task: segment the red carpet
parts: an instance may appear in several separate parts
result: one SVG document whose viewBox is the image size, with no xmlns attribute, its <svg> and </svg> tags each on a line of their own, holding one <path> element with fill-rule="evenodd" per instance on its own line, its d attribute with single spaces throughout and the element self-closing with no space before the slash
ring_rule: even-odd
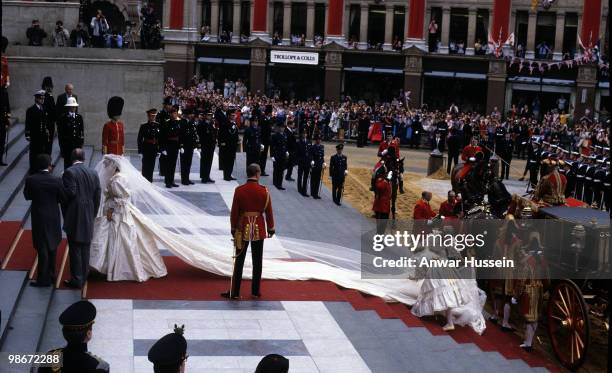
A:
<svg viewBox="0 0 612 373">
<path fill-rule="evenodd" d="M 21 222 L 11 221 L 0 221 L 0 261 L 2 261 L 6 255 L 21 226 Z"/>
<path fill-rule="evenodd" d="M 373 310 L 382 318 L 399 318 L 409 327 L 425 327 L 434 335 L 449 335 L 459 343 L 473 343 L 484 351 L 496 351 L 509 359 L 521 359 L 531 366 L 544 367 L 552 371 L 561 371 L 558 365 L 539 352 L 526 353 L 518 346 L 521 342 L 519 337 L 512 333 L 504 333 L 495 325 L 487 322 L 487 328 L 483 336 L 479 336 L 469 328 L 458 327 L 455 331 L 448 333 L 442 330 L 442 321 L 438 322 L 433 318 L 420 319 L 411 314 L 409 308 L 404 305 L 387 303 L 377 297 L 366 295 L 354 290 L 341 288 L 332 283 L 321 281 L 298 281 L 264 280 L 262 284 L 262 300 L 271 301 L 345 301 L 351 303 L 355 310 Z M 87 297 L 91 299 L 135 299 L 158 300 L 222 300 L 219 294 L 229 289 L 229 279 L 201 271 L 186 264 L 176 257 L 164 257 L 168 272 L 167 278 L 155 279 L 143 283 L 131 282 L 107 282 L 101 279 L 90 279 L 88 283 Z M 249 299 L 251 281 L 246 280 L 242 282 L 241 292 L 243 299 Z"/>
<path fill-rule="evenodd" d="M 36 256 L 36 252 L 33 247 L 32 238 L 32 234 L 31 230 L 25 230 L 17 244 L 16 248 L 8 262 L 6 269 L 11 270 L 22 270 L 29 271 L 34 263 Z"/>
</svg>

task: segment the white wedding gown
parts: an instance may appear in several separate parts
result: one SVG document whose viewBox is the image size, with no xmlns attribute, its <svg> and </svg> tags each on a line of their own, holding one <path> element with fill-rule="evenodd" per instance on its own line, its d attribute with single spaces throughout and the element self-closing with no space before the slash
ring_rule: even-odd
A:
<svg viewBox="0 0 612 373">
<path fill-rule="evenodd" d="M 100 213 L 96 218 L 94 225 L 94 238 L 91 244 L 90 266 L 97 271 L 106 275 L 108 281 L 132 280 L 141 282 L 153 278 L 163 277 L 168 273 L 159 251 L 147 241 L 150 236 L 149 228 L 142 224 L 141 214 L 130 201 L 130 193 L 126 177 L 120 173 L 114 173 L 104 191 L 105 197 Z M 112 219 L 108 221 L 106 213 L 113 208 Z"/>
<path fill-rule="evenodd" d="M 167 250 L 188 264 L 214 274 L 229 277 L 233 271 L 233 245 L 230 234 L 229 217 L 209 214 L 189 202 L 166 190 L 148 182 L 125 157 L 113 155 L 106 155 L 96 167 L 103 187 L 110 186 L 108 195 L 103 193 L 101 206 L 119 206 L 124 214 L 113 218 L 113 222 L 106 222 L 106 217 L 101 212 L 97 222 L 90 264 L 97 270 L 106 274 L 110 280 L 127 279 L 145 280 L 149 277 L 159 277 L 167 274 L 159 252 Z M 316 280 L 329 281 L 345 288 L 354 289 L 391 301 L 412 305 L 421 297 L 423 280 L 397 279 L 374 279 L 362 278 L 362 253 L 357 250 L 321 242 L 274 236 L 266 241 L 263 262 L 263 278 L 282 280 Z M 252 271 L 250 260 L 245 261 L 244 278 L 250 278 Z M 114 173 L 118 167 L 121 173 Z"/>
</svg>

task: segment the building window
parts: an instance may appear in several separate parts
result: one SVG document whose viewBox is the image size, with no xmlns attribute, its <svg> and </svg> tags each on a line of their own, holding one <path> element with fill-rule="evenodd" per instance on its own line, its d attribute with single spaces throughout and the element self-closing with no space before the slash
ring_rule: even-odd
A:
<svg viewBox="0 0 612 373">
<path fill-rule="evenodd" d="M 384 42 L 385 28 L 385 18 L 386 10 L 385 6 L 370 5 L 368 15 L 368 49 L 381 49 Z"/>
<path fill-rule="evenodd" d="M 552 52 L 554 49 L 556 22 L 556 14 L 553 12 L 538 12 L 537 17 L 535 41 L 535 53 L 537 58 L 546 59 L 552 58 Z"/>
<path fill-rule="evenodd" d="M 243 1 L 241 4 L 241 23 L 240 28 L 241 38 L 241 42 L 248 42 L 248 38 L 250 35 L 250 31 L 251 25 L 250 27 L 251 4 L 249 1 Z"/>
<path fill-rule="evenodd" d="M 349 13 L 348 38 L 349 47 L 356 47 L 359 41 L 360 33 L 360 25 L 361 9 L 359 4 L 351 4 L 349 9 Z"/>
<path fill-rule="evenodd" d="M 438 7 L 431 7 L 431 14 L 428 26 L 428 42 L 429 46 L 428 48 L 429 52 L 437 52 L 438 48 L 438 45 L 440 41 L 441 29 L 442 9 Z"/>
<path fill-rule="evenodd" d="M 324 36 L 326 31 L 325 28 L 325 21 L 326 3 L 315 3 L 314 38 L 314 45 L 322 45 Z"/>
<path fill-rule="evenodd" d="M 577 13 L 566 13 L 565 18 L 563 42 L 562 51 L 563 55 L 563 59 L 569 59 L 573 58 L 576 51 L 577 42 L 578 22 L 578 17 Z"/>
<path fill-rule="evenodd" d="M 393 21 L 393 35 L 392 48 L 395 50 L 400 50 L 402 49 L 405 31 L 405 19 L 406 15 L 404 6 L 395 6 L 393 12 L 394 10 Z"/>
<path fill-rule="evenodd" d="M 231 42 L 233 26 L 233 5 L 231 1 L 219 1 L 219 42 L 224 43 L 229 43 Z"/>
<path fill-rule="evenodd" d="M 475 42 L 474 46 L 475 50 L 475 54 L 481 55 L 486 53 L 486 46 L 488 42 L 489 14 L 489 9 L 478 9 L 477 12 L 476 21 Z"/>
<path fill-rule="evenodd" d="M 273 16 L 272 20 L 273 24 L 272 26 L 273 34 L 273 44 L 276 45 L 280 44 L 282 39 L 283 33 L 283 14 L 284 10 L 282 2 L 274 2 L 273 7 Z"/>
<path fill-rule="evenodd" d="M 517 11 L 516 14 L 515 32 L 516 52 L 517 57 L 525 57 L 525 50 L 527 42 L 528 25 L 528 21 L 529 17 L 528 11 Z"/>
<path fill-rule="evenodd" d="M 201 18 L 202 22 L 201 24 L 200 35 L 201 41 L 209 41 L 211 32 L 211 4 L 209 0 L 205 0 L 202 4 L 202 14 Z"/>
<path fill-rule="evenodd" d="M 465 44 L 467 39 L 468 19 L 468 9 L 464 8 L 452 8 L 451 10 L 449 36 L 449 53 L 453 54 L 465 54 Z"/>
<path fill-rule="evenodd" d="M 291 38 L 291 45 L 304 46 L 305 44 L 305 38 L 307 22 L 307 7 L 306 3 L 291 3 L 291 24 L 290 28 Z"/>
</svg>

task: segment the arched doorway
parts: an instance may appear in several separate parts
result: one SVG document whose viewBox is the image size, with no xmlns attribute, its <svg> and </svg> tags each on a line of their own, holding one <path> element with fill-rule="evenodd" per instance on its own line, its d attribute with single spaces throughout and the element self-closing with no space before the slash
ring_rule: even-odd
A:
<svg viewBox="0 0 612 373">
<path fill-rule="evenodd" d="M 105 17 L 109 25 L 111 31 L 115 30 L 119 32 L 124 33 L 126 29 L 126 22 L 128 18 L 127 8 L 121 9 L 115 4 L 108 1 L 96 1 L 92 2 L 87 0 L 81 1 L 81 21 L 90 27 L 91 18 L 95 17 L 97 10 L 101 10 Z"/>
</svg>

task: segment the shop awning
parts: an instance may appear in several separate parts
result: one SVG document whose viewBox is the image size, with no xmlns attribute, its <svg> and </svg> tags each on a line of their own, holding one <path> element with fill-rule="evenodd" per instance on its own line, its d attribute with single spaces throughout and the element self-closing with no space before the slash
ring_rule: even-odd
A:
<svg viewBox="0 0 612 373">
<path fill-rule="evenodd" d="M 198 63 L 221 64 L 244 65 L 249 65 L 251 60 L 245 59 L 225 58 L 205 57 L 199 57 L 197 60 Z"/>
<path fill-rule="evenodd" d="M 487 78 L 486 74 L 478 73 L 466 73 L 462 72 L 442 71 L 437 71 L 425 71 L 424 74 L 425 76 L 429 76 L 446 78 L 467 79 L 482 80 L 486 80 Z"/>
<path fill-rule="evenodd" d="M 349 67 L 345 67 L 343 71 L 360 72 L 382 73 L 385 74 L 402 74 L 405 72 L 401 69 L 384 68 L 368 67 L 356 66 L 353 66 Z"/>
</svg>

